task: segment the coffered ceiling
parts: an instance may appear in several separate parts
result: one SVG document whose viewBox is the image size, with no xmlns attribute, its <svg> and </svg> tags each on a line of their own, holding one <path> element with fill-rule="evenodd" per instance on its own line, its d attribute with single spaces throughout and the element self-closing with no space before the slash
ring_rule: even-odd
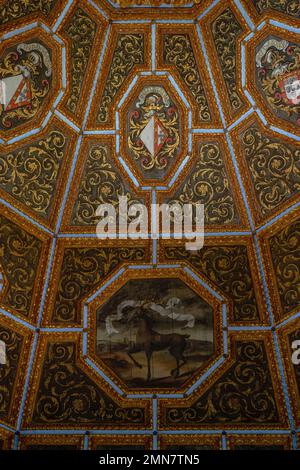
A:
<svg viewBox="0 0 300 470">
<path fill-rule="evenodd" d="M 155 0 L 6 0 L 0 2 L 0 322 L 1 359 L 0 368 L 0 446 L 5 449 L 106 449 L 111 447 L 157 449 L 191 448 L 196 449 L 296 449 L 300 444 L 300 366 L 293 358 L 300 336 L 300 57 L 299 2 L 292 0 L 159 1 Z M 97 207 L 108 202 L 117 209 L 119 196 L 126 197 L 129 208 L 134 203 L 144 204 L 151 215 L 151 203 L 204 203 L 205 245 L 200 251 L 187 251 L 184 240 L 157 238 L 137 239 L 100 239 L 96 237 Z"/>
</svg>

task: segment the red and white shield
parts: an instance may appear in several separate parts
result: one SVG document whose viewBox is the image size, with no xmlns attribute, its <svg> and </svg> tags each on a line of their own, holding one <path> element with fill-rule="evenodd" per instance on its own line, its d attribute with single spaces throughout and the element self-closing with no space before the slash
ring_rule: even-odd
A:
<svg viewBox="0 0 300 470">
<path fill-rule="evenodd" d="M 289 102 L 296 105 L 300 103 L 300 71 L 297 71 L 284 75 L 279 83 L 280 88 L 282 93 L 287 100 Z"/>
<path fill-rule="evenodd" d="M 30 81 L 21 74 L 13 76 L 7 77 L 0 80 L 0 102 L 4 107 L 4 111 L 8 111 L 14 109 L 30 104 L 31 100 L 31 88 Z"/>
<path fill-rule="evenodd" d="M 152 156 L 156 156 L 159 152 L 168 137 L 168 134 L 162 123 L 160 121 L 156 116 L 152 116 L 147 124 L 140 134 L 140 138 L 145 146 Z"/>
</svg>

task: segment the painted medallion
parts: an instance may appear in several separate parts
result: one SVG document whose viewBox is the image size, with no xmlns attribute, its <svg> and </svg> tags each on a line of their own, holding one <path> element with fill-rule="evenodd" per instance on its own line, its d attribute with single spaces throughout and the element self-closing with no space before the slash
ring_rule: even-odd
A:
<svg viewBox="0 0 300 470">
<path fill-rule="evenodd" d="M 136 162 L 145 179 L 163 178 L 163 177 L 169 169 L 178 153 L 180 141 L 179 133 L 180 119 L 178 110 L 176 105 L 163 87 L 151 85 L 143 88 L 129 114 L 128 143 L 128 149 L 132 159 Z"/>
<path fill-rule="evenodd" d="M 97 313 L 97 356 L 128 386 L 134 388 L 152 387 L 159 388 L 177 387 L 182 385 L 198 371 L 214 353 L 213 324 L 213 309 L 189 287 L 179 279 L 137 279 L 128 281 L 117 293 L 100 308 Z"/>
<path fill-rule="evenodd" d="M 37 39 L 33 39 L 19 44 L 6 50 L 0 61 L 0 129 L 3 130 L 13 128 L 32 120 L 40 109 L 50 90 L 52 81 L 52 66 L 51 51 Z"/>
<path fill-rule="evenodd" d="M 278 117 L 300 126 L 300 46 L 287 40 L 273 36 L 269 36 L 266 40 L 259 45 L 256 50 L 256 79 L 257 85 L 267 104 L 274 114 Z"/>
</svg>

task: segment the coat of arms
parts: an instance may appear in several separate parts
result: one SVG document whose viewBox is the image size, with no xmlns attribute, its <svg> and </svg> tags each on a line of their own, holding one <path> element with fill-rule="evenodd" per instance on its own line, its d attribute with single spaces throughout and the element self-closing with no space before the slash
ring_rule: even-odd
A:
<svg viewBox="0 0 300 470">
<path fill-rule="evenodd" d="M 300 49 L 299 45 L 291 43 L 286 40 L 273 37 L 268 39 L 264 43 L 260 45 L 256 53 L 257 78 L 259 87 L 268 104 L 278 116 L 300 125 Z"/>
<path fill-rule="evenodd" d="M 14 49 L 7 53 L 0 63 L 0 127 L 4 128 L 10 128 L 26 121 L 35 116 L 36 112 L 40 109 L 41 103 L 48 93 L 50 88 L 52 72 L 51 59 L 49 51 L 40 43 L 21 43 Z"/>
<path fill-rule="evenodd" d="M 3 106 L 4 111 L 15 109 L 23 106 L 30 105 L 31 101 L 31 88 L 30 81 L 21 74 L 5 78 L 0 81 L 0 101 Z"/>
<path fill-rule="evenodd" d="M 287 101 L 291 103 L 296 105 L 300 104 L 300 70 L 299 70 L 283 76 L 280 81 L 279 84 L 280 87 L 283 95 Z"/>
<path fill-rule="evenodd" d="M 162 86 L 147 86 L 140 93 L 134 109 L 131 113 L 129 127 L 128 145 L 135 159 L 139 160 L 141 165 L 144 170 L 161 170 L 167 167 L 170 160 L 175 156 L 179 146 L 179 118 L 177 109 Z"/>
</svg>

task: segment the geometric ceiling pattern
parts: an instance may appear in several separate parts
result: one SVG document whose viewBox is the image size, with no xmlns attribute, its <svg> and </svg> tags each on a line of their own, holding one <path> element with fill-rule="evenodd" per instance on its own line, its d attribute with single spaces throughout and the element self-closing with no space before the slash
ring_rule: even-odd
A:
<svg viewBox="0 0 300 470">
<path fill-rule="evenodd" d="M 300 365 L 293 359 L 294 345 L 300 338 L 300 56 L 299 3 L 289 0 L 158 1 L 76 0 L 3 0 L 0 5 L 0 206 L 0 448 L 7 449 L 300 449 Z M 153 238 L 134 240 L 96 238 L 97 208 L 102 202 L 117 205 L 119 196 L 150 206 L 151 202 L 204 203 L 205 241 L 201 251 L 188 251 L 181 240 Z"/>
</svg>

